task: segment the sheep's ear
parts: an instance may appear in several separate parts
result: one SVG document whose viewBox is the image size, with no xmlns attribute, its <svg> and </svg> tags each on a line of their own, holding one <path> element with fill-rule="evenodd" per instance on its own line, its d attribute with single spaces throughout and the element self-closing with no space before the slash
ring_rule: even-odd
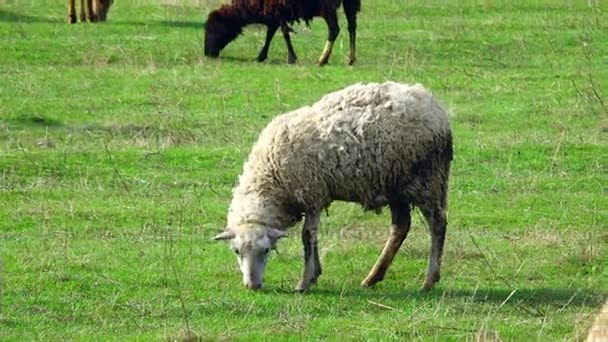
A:
<svg viewBox="0 0 608 342">
<path fill-rule="evenodd" d="M 224 240 L 229 240 L 234 238 L 235 237 L 235 233 L 231 230 L 227 230 L 215 236 L 215 237 L 212 239 L 217 241 Z"/>
<path fill-rule="evenodd" d="M 271 241 L 275 241 L 279 239 L 287 236 L 287 233 L 281 230 L 274 228 L 269 228 L 267 235 Z"/>
</svg>

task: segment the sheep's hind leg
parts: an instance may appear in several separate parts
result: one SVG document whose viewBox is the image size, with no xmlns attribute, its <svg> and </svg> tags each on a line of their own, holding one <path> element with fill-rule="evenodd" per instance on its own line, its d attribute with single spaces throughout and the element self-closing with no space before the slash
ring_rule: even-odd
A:
<svg viewBox="0 0 608 342">
<path fill-rule="evenodd" d="M 347 9 L 346 1 L 344 4 L 346 17 L 347 19 L 349 35 L 350 51 L 348 62 L 348 65 L 353 65 L 356 61 L 356 36 L 357 20 L 357 16 L 356 9 Z"/>
<path fill-rule="evenodd" d="M 264 45 L 257 58 L 257 62 L 262 62 L 266 60 L 267 58 L 269 47 L 274 35 L 278 29 L 278 26 L 274 25 L 269 25 L 268 24 L 267 29 L 266 37 Z"/>
<path fill-rule="evenodd" d="M 304 269 L 302 278 L 296 288 L 296 290 L 302 292 L 308 290 L 311 285 L 314 284 L 322 272 L 318 251 L 317 234 L 318 227 L 320 220 L 320 215 L 316 213 L 306 215 L 302 230 L 302 241 L 304 248 Z"/>
<path fill-rule="evenodd" d="M 335 41 L 340 31 L 337 16 L 335 11 L 323 18 L 327 21 L 326 22 L 328 27 L 328 39 L 325 45 L 325 47 L 318 61 L 318 65 L 322 66 L 328 63 L 333 47 Z"/>
<path fill-rule="evenodd" d="M 431 253 L 429 259 L 429 263 L 426 278 L 422 288 L 423 291 L 430 291 L 440 279 L 440 270 L 446 231 L 447 222 L 445 212 L 442 208 L 438 207 L 433 208 L 420 208 L 428 224 L 431 235 Z"/>
<path fill-rule="evenodd" d="M 281 26 L 282 33 L 288 50 L 288 64 L 295 64 L 297 60 L 297 57 L 291 42 L 290 36 L 290 32 L 294 32 L 293 31 L 289 25 L 285 23 L 282 23 Z"/>
<path fill-rule="evenodd" d="M 360 285 L 370 287 L 384 279 L 385 274 L 392 262 L 401 245 L 406 238 L 410 228 L 411 223 L 410 208 L 409 204 L 401 203 L 390 203 L 392 222 L 390 235 L 376 263 L 368 275 Z"/>
</svg>

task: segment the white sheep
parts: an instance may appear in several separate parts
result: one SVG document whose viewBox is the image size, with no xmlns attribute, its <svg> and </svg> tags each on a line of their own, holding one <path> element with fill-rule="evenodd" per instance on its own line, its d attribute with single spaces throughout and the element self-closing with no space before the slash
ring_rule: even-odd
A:
<svg viewBox="0 0 608 342">
<path fill-rule="evenodd" d="M 432 241 L 428 270 L 423 289 L 429 291 L 440 278 L 440 267 L 446 228 L 446 208 L 449 172 L 452 158 L 452 136 L 448 116 L 429 91 L 420 85 L 410 85 L 387 82 L 383 84 L 357 84 L 327 95 L 310 107 L 305 107 L 277 117 L 264 129 L 252 149 L 233 194 L 233 199 L 228 213 L 226 230 L 213 239 L 230 240 L 232 250 L 237 254 L 244 284 L 251 289 L 261 289 L 268 254 L 285 231 L 303 218 L 302 240 L 304 247 L 304 272 L 296 290 L 305 291 L 315 282 L 321 273 L 317 242 L 317 231 L 322 211 L 336 200 L 360 203 L 367 210 L 378 210 L 388 204 L 393 219 L 390 235 L 379 258 L 362 285 L 370 287 L 382 279 L 410 229 L 410 212 L 414 205 L 420 209 L 429 225 Z"/>
</svg>

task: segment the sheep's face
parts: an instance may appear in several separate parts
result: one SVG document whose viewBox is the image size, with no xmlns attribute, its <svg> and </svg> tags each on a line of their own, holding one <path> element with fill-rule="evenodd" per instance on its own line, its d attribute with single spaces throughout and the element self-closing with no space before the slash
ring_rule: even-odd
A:
<svg viewBox="0 0 608 342">
<path fill-rule="evenodd" d="M 213 238 L 216 240 L 230 240 L 230 247 L 237 257 L 238 264 L 243 275 L 243 284 L 250 289 L 256 290 L 262 288 L 264 273 L 269 254 L 274 247 L 278 239 L 284 236 L 284 232 L 275 228 L 261 227 L 243 227 L 240 229 L 229 229 Z"/>
<path fill-rule="evenodd" d="M 217 58 L 222 50 L 241 33 L 243 24 L 240 21 L 238 13 L 234 13 L 233 9 L 229 6 L 224 6 L 218 10 L 212 11 L 209 15 L 205 25 L 205 39 L 204 54 L 209 57 Z"/>
</svg>

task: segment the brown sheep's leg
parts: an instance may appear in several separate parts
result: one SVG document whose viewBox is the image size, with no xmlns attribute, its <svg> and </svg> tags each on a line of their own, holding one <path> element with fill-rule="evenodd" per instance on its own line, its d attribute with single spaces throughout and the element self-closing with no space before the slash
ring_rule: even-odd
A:
<svg viewBox="0 0 608 342">
<path fill-rule="evenodd" d="M 302 230 L 302 241 L 304 248 L 304 269 L 302 278 L 296 288 L 297 291 L 305 291 L 309 289 L 312 284 L 314 284 L 322 272 L 321 266 L 318 253 L 317 234 L 318 227 L 320 220 L 320 215 L 316 213 L 306 215 Z"/>
<path fill-rule="evenodd" d="M 286 23 L 282 23 L 281 26 L 282 33 L 288 50 L 288 64 L 295 64 L 297 60 L 297 57 L 291 42 L 290 36 L 290 32 L 292 32 L 291 28 Z"/>
<path fill-rule="evenodd" d="M 401 203 L 391 203 L 390 207 L 392 218 L 392 222 L 390 235 L 385 245 L 383 250 L 376 263 L 368 275 L 360 285 L 369 287 L 384 279 L 385 274 L 392 262 L 401 245 L 406 238 L 410 228 L 411 220 L 409 204 Z"/>
<path fill-rule="evenodd" d="M 77 19 L 75 9 L 75 0 L 69 0 L 68 3 L 68 22 L 71 23 L 76 23 L 77 21 Z"/>
<path fill-rule="evenodd" d="M 79 15 L 81 23 L 82 22 L 86 22 L 87 18 L 86 19 L 85 6 L 85 0 L 80 0 L 80 15 Z"/>
<path fill-rule="evenodd" d="M 272 40 L 274 35 L 278 29 L 278 26 L 274 25 L 268 25 L 267 28 L 266 39 L 264 45 L 257 58 L 257 62 L 262 62 L 266 60 L 270 44 Z"/>
<path fill-rule="evenodd" d="M 318 65 L 321 66 L 327 64 L 331 54 L 335 40 L 339 33 L 340 29 L 338 23 L 337 15 L 335 11 L 324 17 L 325 20 L 328 26 L 328 39 L 325 45 L 325 47 L 318 61 Z"/>
<path fill-rule="evenodd" d="M 445 212 L 442 208 L 438 207 L 433 208 L 420 208 L 428 224 L 431 235 L 431 253 L 429 259 L 429 263 L 426 278 L 422 288 L 423 291 L 431 290 L 440 279 L 440 270 L 446 231 L 447 222 Z"/>
</svg>

